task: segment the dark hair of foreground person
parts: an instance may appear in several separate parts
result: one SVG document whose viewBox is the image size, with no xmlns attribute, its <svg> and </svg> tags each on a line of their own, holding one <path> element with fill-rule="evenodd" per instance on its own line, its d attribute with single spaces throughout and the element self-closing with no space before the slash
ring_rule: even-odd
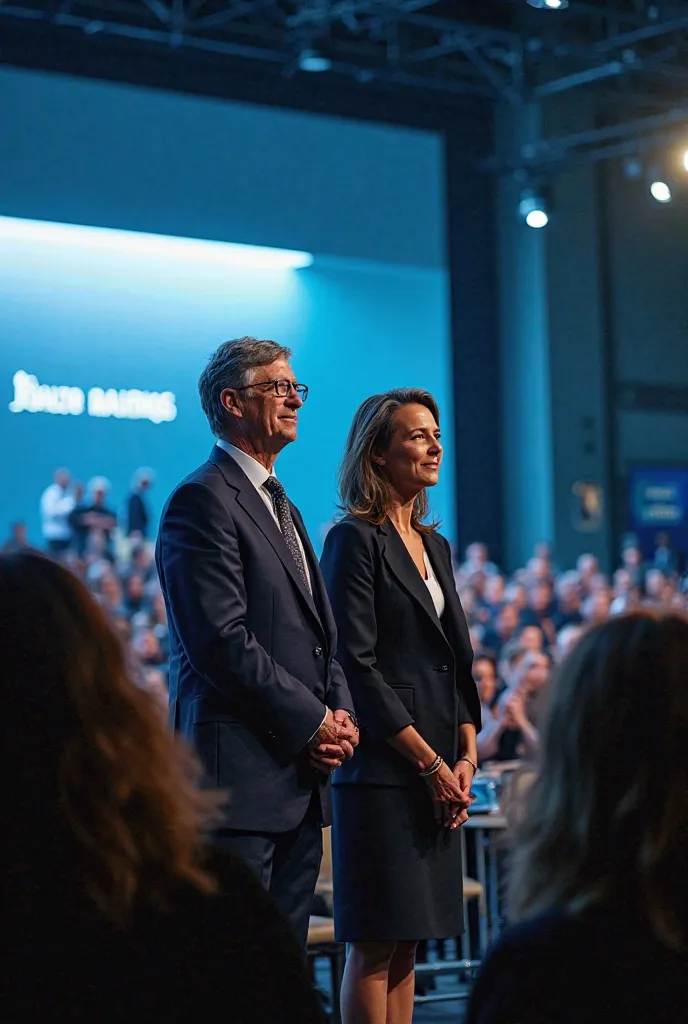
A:
<svg viewBox="0 0 688 1024">
<path fill-rule="evenodd" d="M 508 902 L 512 921 L 519 922 L 503 935 L 484 966 L 474 990 L 469 1017 L 470 1024 L 567 1024 L 574 1021 L 676 1022 L 685 1020 L 688 997 L 688 622 L 683 616 L 638 613 L 610 620 L 585 634 L 563 664 L 555 681 L 545 728 L 538 774 L 527 796 L 513 845 Z"/>
<path fill-rule="evenodd" d="M 321 1016 L 294 940 L 259 884 L 240 862 L 210 856 L 205 837 L 221 810 L 221 795 L 200 788 L 196 758 L 171 735 L 157 702 L 131 679 L 120 644 L 100 606 L 76 577 L 56 563 L 34 552 L 0 555 L 0 675 L 5 713 L 6 774 L 2 791 L 4 949 L 0 1001 L 5 1020 L 202 1020 L 222 1004 L 232 1022 L 321 1021 Z"/>
</svg>

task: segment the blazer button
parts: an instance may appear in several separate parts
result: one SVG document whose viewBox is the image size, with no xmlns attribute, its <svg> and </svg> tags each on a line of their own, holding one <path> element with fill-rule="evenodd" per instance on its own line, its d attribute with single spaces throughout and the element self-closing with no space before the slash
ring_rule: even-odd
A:
<svg viewBox="0 0 688 1024">
<path fill-rule="evenodd" d="M 320 646 L 318 646 L 314 649 L 313 654 L 317 657 L 322 657 L 323 655 L 323 648 Z"/>
<path fill-rule="evenodd" d="M 436 667 L 436 671 L 441 672 L 448 672 L 449 669 L 447 665 L 440 665 Z"/>
</svg>

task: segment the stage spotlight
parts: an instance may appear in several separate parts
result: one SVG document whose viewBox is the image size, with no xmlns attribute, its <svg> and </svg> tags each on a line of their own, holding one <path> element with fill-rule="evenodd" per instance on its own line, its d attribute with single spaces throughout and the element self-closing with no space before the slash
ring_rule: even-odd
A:
<svg viewBox="0 0 688 1024">
<path fill-rule="evenodd" d="M 688 172 L 688 149 L 684 151 L 683 156 L 683 161 L 682 159 L 684 169 Z"/>
<path fill-rule="evenodd" d="M 312 49 L 308 49 L 301 52 L 298 59 L 298 64 L 300 69 L 305 72 L 316 73 L 321 73 L 330 70 L 332 63 L 330 59 L 318 51 Z"/>
<path fill-rule="evenodd" d="M 522 192 L 518 209 L 520 217 L 524 220 L 527 226 L 536 229 L 544 228 L 549 223 L 549 203 L 542 191 L 535 189 L 527 189 Z"/>
<path fill-rule="evenodd" d="M 653 199 L 660 203 L 665 204 L 670 203 L 673 199 L 671 185 L 667 181 L 657 178 L 650 182 L 649 191 Z"/>
<path fill-rule="evenodd" d="M 569 0 L 527 0 L 527 3 L 531 6 L 538 9 L 542 9 L 561 10 L 566 9 L 569 5 Z"/>
</svg>

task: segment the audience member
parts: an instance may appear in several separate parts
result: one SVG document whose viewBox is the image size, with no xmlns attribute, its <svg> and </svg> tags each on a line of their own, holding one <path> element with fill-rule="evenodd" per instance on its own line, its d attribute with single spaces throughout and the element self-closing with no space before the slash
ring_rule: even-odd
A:
<svg viewBox="0 0 688 1024">
<path fill-rule="evenodd" d="M 99 605 L 70 571 L 38 553 L 0 555 L 0 659 L 5 709 L 4 751 L 12 770 L 12 784 L 3 787 L 3 917 L 5 938 L 1 971 L 3 1017 L 9 1021 L 49 1020 L 127 1022 L 145 1020 L 182 1024 L 215 1016 L 220 1005 L 235 1024 L 289 1024 L 322 1020 L 297 947 L 281 917 L 249 870 L 235 860 L 211 858 L 204 835 L 220 814 L 220 795 L 198 787 L 199 769 L 193 757 L 174 738 L 159 705 L 129 677 L 121 646 Z"/>
<path fill-rule="evenodd" d="M 494 717 L 493 706 L 497 696 L 498 681 L 496 660 L 492 654 L 486 651 L 478 650 L 474 657 L 473 668 L 473 676 L 477 687 L 481 705 L 482 718 L 483 724 Z"/>
<path fill-rule="evenodd" d="M 682 616 L 636 613 L 596 626 L 582 637 L 560 670 L 545 727 L 539 772 L 526 795 L 512 854 L 509 905 L 513 926 L 502 935 L 480 972 L 470 1003 L 468 1024 L 607 1024 L 610 1020 L 636 1024 L 683 1024 L 688 1004 L 688 692 L 688 620 Z"/>
<path fill-rule="evenodd" d="M 590 593 L 584 602 L 582 608 L 583 617 L 585 622 L 590 625 L 596 625 L 606 621 L 609 617 L 611 605 L 608 592 L 602 589 L 600 589 L 595 592 Z"/>
<path fill-rule="evenodd" d="M 657 535 L 656 542 L 656 546 L 652 565 L 666 575 L 671 575 L 679 572 L 679 560 L 676 551 L 673 549 L 670 537 L 666 532 L 661 532 Z"/>
<path fill-rule="evenodd" d="M 622 614 L 630 610 L 630 606 L 632 599 L 631 595 L 634 590 L 630 574 L 626 568 L 618 568 L 613 576 L 613 584 L 612 593 L 613 599 L 610 606 L 610 614 L 615 615 Z"/>
<path fill-rule="evenodd" d="M 622 566 L 626 569 L 634 586 L 640 587 L 644 587 L 644 568 L 642 551 L 635 540 L 631 540 L 623 546 L 622 555 Z"/>
<path fill-rule="evenodd" d="M 534 556 L 529 559 L 525 569 L 525 576 L 531 585 L 542 582 L 549 583 L 551 579 L 551 569 L 549 559 L 538 556 Z"/>
<path fill-rule="evenodd" d="M 129 571 L 139 574 L 146 583 L 153 581 L 157 584 L 158 580 L 154 560 L 154 545 L 137 542 L 131 549 L 130 562 Z"/>
<path fill-rule="evenodd" d="M 482 644 L 487 648 L 493 650 L 498 656 L 504 645 L 516 636 L 519 630 L 519 612 L 514 604 L 503 604 L 498 612 L 491 628 L 486 629 Z M 462 600 L 464 594 L 461 592 Z"/>
<path fill-rule="evenodd" d="M 32 547 L 28 540 L 26 524 L 22 521 L 18 521 L 11 525 L 9 537 L 0 550 L 3 553 L 13 553 L 19 551 L 26 550 Z"/>
<path fill-rule="evenodd" d="M 550 669 L 550 659 L 543 651 L 526 651 L 513 669 L 509 684 L 498 699 L 491 715 L 483 720 L 483 727 L 477 738 L 479 762 L 488 760 L 509 761 L 524 758 L 532 759 L 538 751 L 539 739 L 538 729 L 543 717 L 544 691 L 548 681 Z"/>
<path fill-rule="evenodd" d="M 527 589 L 525 585 L 515 579 L 508 583 L 505 589 L 504 602 L 509 604 L 513 604 L 520 616 L 521 611 L 527 607 L 528 598 Z"/>
<path fill-rule="evenodd" d="M 562 662 L 568 655 L 583 634 L 584 628 L 583 624 L 570 623 L 562 628 L 557 636 L 556 657 L 558 662 Z"/>
<path fill-rule="evenodd" d="M 131 572 L 123 578 L 122 583 L 124 595 L 124 603 L 128 613 L 133 615 L 142 610 L 145 602 L 145 587 L 143 578 L 139 574 Z"/>
<path fill-rule="evenodd" d="M 522 627 L 518 635 L 519 644 L 529 651 L 542 651 L 547 642 L 542 627 L 538 625 L 529 625 Z"/>
<path fill-rule="evenodd" d="M 127 499 L 127 525 L 126 532 L 128 537 L 135 537 L 139 540 L 148 540 L 151 517 L 145 496 L 152 484 L 154 477 L 153 471 L 143 467 L 135 473 L 132 483 L 132 489 Z"/>
<path fill-rule="evenodd" d="M 579 624 L 584 620 L 581 614 L 580 585 L 578 573 L 570 571 L 562 574 L 555 582 L 556 606 L 552 618 L 553 627 L 558 631 L 571 624 Z"/>
<path fill-rule="evenodd" d="M 81 514 L 81 526 L 88 528 L 86 550 L 100 550 L 108 559 L 113 560 L 113 531 L 117 524 L 117 517 L 115 512 L 107 507 L 105 502 L 110 489 L 110 483 L 103 477 L 95 477 L 89 482 L 88 489 L 89 499 Z"/>
<path fill-rule="evenodd" d="M 495 563 L 490 561 L 488 549 L 486 545 L 482 543 L 472 543 L 466 548 L 465 555 L 465 560 L 460 567 L 459 572 L 468 579 L 476 573 L 481 573 L 485 575 L 494 575 L 499 573 L 499 570 Z"/>
<path fill-rule="evenodd" d="M 599 574 L 599 563 L 597 558 L 591 554 L 587 553 L 582 555 L 578 558 L 576 567 L 581 591 L 581 596 L 584 597 L 590 593 L 592 582 Z"/>
<path fill-rule="evenodd" d="M 513 685 L 518 671 L 528 651 L 521 644 L 519 639 L 515 639 L 508 642 L 504 647 L 498 661 L 498 676 L 507 688 Z"/>
<path fill-rule="evenodd" d="M 72 534 L 69 517 L 75 506 L 75 496 L 70 490 L 70 475 L 68 470 L 62 468 L 55 471 L 53 483 L 46 488 L 40 499 L 40 513 L 42 528 L 42 534 L 45 545 L 50 554 L 57 558 L 64 555 L 70 546 Z"/>
</svg>

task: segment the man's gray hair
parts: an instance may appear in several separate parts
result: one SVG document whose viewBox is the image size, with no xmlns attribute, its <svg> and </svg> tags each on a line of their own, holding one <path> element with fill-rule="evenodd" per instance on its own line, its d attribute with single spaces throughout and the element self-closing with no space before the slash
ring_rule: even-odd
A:
<svg viewBox="0 0 688 1024">
<path fill-rule="evenodd" d="M 226 389 L 243 387 L 251 383 L 253 370 L 271 363 L 281 358 L 290 360 L 291 350 L 271 340 L 258 340 L 249 336 L 224 342 L 211 356 L 199 379 L 198 385 L 201 405 L 210 425 L 211 430 L 216 437 L 221 437 L 227 425 L 228 415 L 221 401 L 221 394 Z"/>
</svg>

